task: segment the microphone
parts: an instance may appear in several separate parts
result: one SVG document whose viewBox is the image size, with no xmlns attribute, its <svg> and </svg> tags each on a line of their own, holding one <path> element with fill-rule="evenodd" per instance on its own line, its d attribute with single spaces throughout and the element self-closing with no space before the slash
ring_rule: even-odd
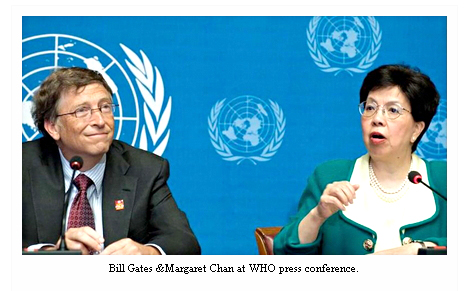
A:
<svg viewBox="0 0 471 291">
<path fill-rule="evenodd" d="M 446 201 L 448 199 L 438 192 L 422 181 L 422 177 L 420 173 L 416 171 L 411 171 L 408 175 L 408 180 L 414 184 L 416 184 L 421 183 L 434 192 L 439 196 Z"/>
<path fill-rule="evenodd" d="M 70 163 L 70 167 L 74 170 L 80 170 L 83 165 L 83 160 L 82 158 L 78 156 L 74 156 L 69 162 Z"/>
<path fill-rule="evenodd" d="M 447 253 L 447 247 L 445 246 L 436 246 L 434 247 L 426 247 L 428 248 L 423 247 L 419 249 L 417 254 L 420 255 L 446 255 Z M 422 177 L 420 173 L 416 171 L 411 171 L 408 175 L 408 180 L 414 184 L 418 184 L 421 183 L 434 192 L 439 196 L 447 202 L 447 198 L 442 195 L 438 192 L 422 181 Z"/>
<path fill-rule="evenodd" d="M 69 198 L 72 188 L 74 177 L 76 171 L 81 169 L 83 165 L 83 160 L 82 158 L 78 156 L 74 156 L 69 162 L 70 167 L 74 170 L 73 171 L 70 183 L 69 182 L 69 187 L 66 193 L 64 201 L 63 210 L 62 225 L 60 250 L 66 250 L 65 242 L 66 220 L 67 209 L 69 202 Z"/>
<path fill-rule="evenodd" d="M 72 177 L 69 186 L 69 188 L 65 195 L 63 209 L 62 226 L 61 237 L 61 241 L 59 250 L 51 251 L 36 251 L 32 252 L 25 250 L 21 253 L 24 255 L 81 255 L 81 250 L 67 250 L 65 243 L 66 216 L 70 193 L 71 193 L 72 185 L 74 177 L 76 171 L 82 168 L 83 164 L 83 159 L 78 156 L 74 156 L 69 162 L 70 167 L 73 169 Z"/>
</svg>

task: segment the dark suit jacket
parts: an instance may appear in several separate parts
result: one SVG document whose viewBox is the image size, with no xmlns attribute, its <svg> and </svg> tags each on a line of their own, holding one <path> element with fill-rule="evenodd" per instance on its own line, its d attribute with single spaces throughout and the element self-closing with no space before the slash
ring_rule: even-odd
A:
<svg viewBox="0 0 471 291">
<path fill-rule="evenodd" d="M 161 247 L 166 254 L 201 254 L 200 246 L 190 227 L 186 216 L 178 207 L 167 185 L 167 180 L 169 176 L 169 166 L 166 160 L 156 155 L 133 147 L 120 141 L 114 140 L 107 154 L 106 165 L 103 182 L 103 203 L 102 207 L 105 247 L 110 244 L 123 238 L 130 238 L 142 244 L 152 243 Z M 51 138 L 42 138 L 34 141 L 23 143 L 22 160 L 22 188 L 23 192 L 22 203 L 22 244 L 23 248 L 39 243 L 56 243 L 60 236 L 62 225 L 62 216 L 65 188 L 62 167 L 57 146 Z M 124 209 L 117 211 L 115 207 L 115 200 L 124 200 Z"/>
</svg>

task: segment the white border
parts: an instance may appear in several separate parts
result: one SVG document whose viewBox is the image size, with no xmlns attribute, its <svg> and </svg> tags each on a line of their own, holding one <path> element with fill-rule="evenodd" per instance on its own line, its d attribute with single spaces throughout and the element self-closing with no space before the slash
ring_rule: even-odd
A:
<svg viewBox="0 0 471 291">
<path fill-rule="evenodd" d="M 38 291 L 48 288 L 84 289 L 112 288 L 117 290 L 143 288 L 168 288 L 172 289 L 199 288 L 210 290 L 250 288 L 274 288 L 278 290 L 301 288 L 315 289 L 324 286 L 330 289 L 342 289 L 377 288 L 381 290 L 396 290 L 400 288 L 416 288 L 436 290 L 456 290 L 467 283 L 464 267 L 469 256 L 466 244 L 470 240 L 467 210 L 470 192 L 459 179 L 465 182 L 471 173 L 463 166 L 469 164 L 469 149 L 467 135 L 471 132 L 468 120 L 464 120 L 469 114 L 469 97 L 458 91 L 458 84 L 469 84 L 469 61 L 468 48 L 461 41 L 468 38 L 468 15 L 463 6 L 450 1 L 445 2 L 450 6 L 410 6 L 411 1 L 395 1 L 396 6 L 363 6 L 374 1 L 355 1 L 361 5 L 349 6 L 348 1 L 346 6 L 317 6 L 295 5 L 301 1 L 289 1 L 290 5 L 269 6 L 255 5 L 215 6 L 207 5 L 185 6 L 148 6 L 12 6 L 1 10 L 12 13 L 2 19 L 2 30 L 6 28 L 5 37 L 11 36 L 11 48 L 5 45 L 4 63 L 8 63 L 8 56 L 12 56 L 10 73 L 3 69 L 5 85 L 3 112 L 6 116 L 3 136 L 11 136 L 11 142 L 4 144 L 4 150 L 11 153 L 10 165 L 5 165 L 3 171 L 5 182 L 11 181 L 10 188 L 3 189 L 1 214 L 8 223 L 4 223 L 6 238 L 11 233 L 11 242 L 3 236 L 2 241 L 5 271 L 9 269 L 9 253 L 11 257 L 11 273 L 3 273 L 7 285 L 5 290 L 26 290 L 31 287 Z M 21 105 L 10 101 L 17 95 L 21 76 L 21 18 L 24 15 L 228 15 L 370 15 L 379 16 L 408 15 L 412 16 L 439 15 L 448 17 L 447 97 L 448 107 L 448 191 L 449 195 L 448 216 L 448 253 L 447 257 L 363 256 L 328 256 L 314 257 L 304 256 L 296 257 L 224 256 L 172 257 L 157 258 L 143 257 L 120 257 L 70 258 L 63 256 L 21 256 L 17 246 L 21 245 L 21 184 L 20 147 Z M 360 272 L 354 274 L 304 273 L 282 274 L 272 273 L 256 274 L 248 272 L 231 274 L 217 273 L 193 274 L 127 273 L 109 273 L 109 264 L 132 264 L 153 267 L 160 263 L 171 263 L 182 266 L 196 266 L 216 264 L 235 267 L 252 263 L 273 263 L 276 267 L 289 266 L 319 266 L 326 263 L 330 266 L 355 266 Z M 86 268 L 87 276 L 73 282 L 68 277 L 78 267 Z M 220 1 L 206 1 L 206 4 L 218 4 Z M 96 3 L 96 1 L 82 1 L 82 4 Z M 245 4 L 257 1 L 238 1 Z M 63 1 L 49 1 L 55 5 Z M 76 267 L 71 267 L 71 262 L 77 263 Z M 177 1 L 173 4 L 179 4 L 187 1 Z M 270 2 L 277 5 L 283 1 Z M 462 232 L 458 234 L 458 226 Z"/>
</svg>

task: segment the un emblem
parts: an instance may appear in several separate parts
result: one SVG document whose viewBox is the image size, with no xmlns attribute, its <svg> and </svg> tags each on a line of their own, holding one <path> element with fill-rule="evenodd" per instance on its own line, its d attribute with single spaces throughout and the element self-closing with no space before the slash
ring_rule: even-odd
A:
<svg viewBox="0 0 471 291">
<path fill-rule="evenodd" d="M 419 143 L 416 152 L 416 154 L 422 158 L 426 159 L 437 160 L 447 160 L 447 115 L 446 100 L 441 99 L 438 107 L 437 112 L 432 121 L 429 127 Z"/>
<path fill-rule="evenodd" d="M 363 73 L 372 66 L 379 53 L 382 35 L 379 24 L 374 17 L 354 17 L 339 16 L 337 17 L 313 17 L 307 29 L 307 41 L 309 52 L 315 63 L 323 72 L 333 73 L 336 75 L 343 71 L 353 75 L 353 73 Z"/>
<path fill-rule="evenodd" d="M 74 36 L 58 34 L 46 34 L 27 38 L 23 40 L 22 49 L 23 53 L 22 64 L 23 74 L 22 78 L 23 130 L 23 142 L 33 140 L 39 137 L 40 133 L 35 126 L 31 115 L 32 97 L 44 79 L 50 74 L 53 69 L 61 67 L 85 67 L 99 72 L 103 75 L 113 92 L 113 102 L 119 104 L 118 110 L 115 114 L 115 138 L 121 140 L 139 148 L 150 151 L 158 155 L 162 155 L 168 143 L 170 132 L 168 128 L 171 111 L 171 97 L 164 98 L 164 87 L 161 75 L 157 67 L 153 66 L 147 56 L 140 50 L 140 56 L 122 44 L 119 45 L 128 58 L 125 63 L 132 77 L 128 76 L 128 71 L 109 53 L 97 45 L 86 40 Z"/>
<path fill-rule="evenodd" d="M 286 121 L 282 110 L 276 102 L 269 100 L 269 105 L 263 100 L 254 96 L 246 95 L 234 98 L 226 103 L 226 99 L 220 100 L 212 107 L 208 120 L 210 140 L 216 151 L 225 161 L 236 161 L 238 165 L 245 160 L 251 161 L 255 165 L 259 162 L 265 162 L 270 160 L 274 156 L 281 145 L 285 130 Z"/>
</svg>

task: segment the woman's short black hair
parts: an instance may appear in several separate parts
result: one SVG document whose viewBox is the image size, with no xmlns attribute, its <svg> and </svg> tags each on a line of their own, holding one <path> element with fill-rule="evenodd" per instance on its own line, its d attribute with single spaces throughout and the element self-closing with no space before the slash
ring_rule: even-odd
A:
<svg viewBox="0 0 471 291">
<path fill-rule="evenodd" d="M 364 80 L 360 90 L 360 103 L 366 100 L 370 92 L 380 89 L 397 86 L 408 99 L 411 106 L 411 114 L 416 122 L 424 121 L 425 125 L 424 129 L 414 143 L 412 147 L 412 153 L 416 150 L 418 144 L 428 128 L 437 110 L 439 104 L 440 96 L 434 84 L 429 77 L 416 68 L 411 68 L 410 66 L 401 64 L 396 64 L 392 65 L 383 65 L 368 73 Z"/>
</svg>

